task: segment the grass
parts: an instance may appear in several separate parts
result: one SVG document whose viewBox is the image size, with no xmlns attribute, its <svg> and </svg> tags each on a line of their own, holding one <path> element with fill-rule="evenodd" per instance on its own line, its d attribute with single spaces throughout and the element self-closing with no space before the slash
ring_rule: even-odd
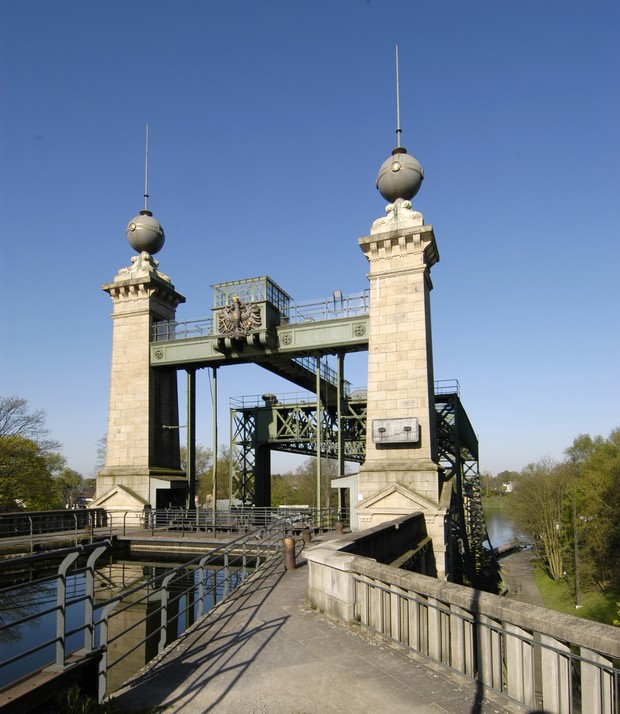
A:
<svg viewBox="0 0 620 714">
<path fill-rule="evenodd" d="M 82 693 L 78 686 L 73 686 L 58 698 L 58 712 L 64 714 L 124 714 L 128 711 L 123 708 L 119 708 L 114 700 L 107 700 L 101 704 L 98 704 L 95 699 Z M 157 707 L 146 710 L 132 710 L 133 714 L 153 714 L 164 711 L 162 707 Z"/>
<path fill-rule="evenodd" d="M 580 608 L 575 608 L 574 587 L 566 581 L 553 581 L 540 567 L 535 567 L 533 572 L 540 593 L 546 607 L 556 611 L 611 625 L 613 621 L 618 619 L 618 604 L 620 597 L 619 592 L 609 590 L 605 591 L 595 590 L 580 592 Z"/>
<path fill-rule="evenodd" d="M 483 509 L 496 509 L 500 510 L 505 509 L 512 508 L 514 504 L 511 494 L 491 495 L 488 496 L 482 495 L 481 498 Z"/>
</svg>

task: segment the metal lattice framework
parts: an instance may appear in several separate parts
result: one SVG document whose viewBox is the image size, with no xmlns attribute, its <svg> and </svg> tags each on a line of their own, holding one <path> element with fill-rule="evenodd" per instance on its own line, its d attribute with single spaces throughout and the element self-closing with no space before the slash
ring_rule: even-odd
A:
<svg viewBox="0 0 620 714">
<path fill-rule="evenodd" d="M 317 456 L 317 441 L 320 442 L 321 458 L 338 459 L 338 411 L 333 407 L 317 409 L 316 402 L 300 401 L 295 403 L 275 403 L 264 406 L 236 407 L 231 409 L 231 451 L 233 455 L 232 496 L 246 503 L 255 502 L 256 483 L 269 478 L 271 473 L 260 473 L 256 453 L 262 446 L 279 451 L 311 456 Z M 341 411 L 340 419 L 343 456 L 346 462 L 363 463 L 365 456 L 366 403 L 365 399 L 345 399 Z M 319 410 L 321 438 L 317 439 L 317 427 Z"/>
<path fill-rule="evenodd" d="M 452 571 L 454 580 L 479 584 L 488 581 L 497 570 L 495 559 L 486 528 L 481 502 L 477 438 L 460 401 L 458 387 L 446 394 L 441 391 L 435 395 L 437 447 L 439 462 L 444 472 L 444 480 L 453 482 L 450 512 L 451 524 Z M 270 473 L 258 473 L 256 453 L 260 447 L 316 457 L 317 441 L 321 443 L 321 458 L 338 458 L 338 426 L 337 411 L 330 407 L 321 409 L 321 438 L 317 440 L 317 405 L 313 402 L 300 401 L 293 404 L 272 403 L 267 405 L 231 409 L 232 423 L 232 448 L 235 470 L 232 486 L 233 496 L 247 503 L 254 501 L 257 482 L 270 478 Z M 342 448 L 344 461 L 362 463 L 365 457 L 366 423 L 366 396 L 355 399 L 344 399 L 341 410 Z"/>
<path fill-rule="evenodd" d="M 254 363 L 312 393 L 307 399 L 284 404 L 266 394 L 251 406 L 244 401 L 231 409 L 231 439 L 232 465 L 229 481 L 231 497 L 260 506 L 271 505 L 271 450 L 339 460 L 339 473 L 343 475 L 345 461 L 361 463 L 365 460 L 366 426 L 366 394 L 359 391 L 354 399 L 344 378 L 344 355 L 368 349 L 370 301 L 368 291 L 343 297 L 337 290 L 330 299 L 291 305 L 291 298 L 267 276 L 214 285 L 214 316 L 203 321 L 178 322 L 171 320 L 155 324 L 151 349 L 152 368 L 186 369 L 189 376 L 208 366 L 215 370 L 226 365 Z M 443 384 L 436 393 L 437 437 L 436 451 L 444 480 L 452 485 L 450 515 L 452 524 L 449 572 L 455 574 L 455 579 L 477 584 L 492 570 L 492 554 L 481 505 L 478 466 L 478 442 L 460 401 L 457 389 L 452 382 Z M 233 320 L 235 331 L 230 332 L 227 320 L 237 319 L 235 311 L 229 312 L 233 303 L 241 310 L 240 302 L 253 309 L 251 326 L 242 328 Z M 195 424 L 195 390 L 188 387 L 188 423 Z M 328 365 L 328 357 L 337 357 L 337 370 Z"/>
<path fill-rule="evenodd" d="M 468 582 L 474 585 L 484 584 L 496 577 L 497 565 L 486 527 L 481 498 L 478 453 L 478 440 L 460 400 L 459 393 L 455 392 L 435 394 L 438 458 L 447 479 L 451 479 L 453 487 L 450 511 L 452 538 L 452 549 L 453 571 L 455 580 Z"/>
</svg>

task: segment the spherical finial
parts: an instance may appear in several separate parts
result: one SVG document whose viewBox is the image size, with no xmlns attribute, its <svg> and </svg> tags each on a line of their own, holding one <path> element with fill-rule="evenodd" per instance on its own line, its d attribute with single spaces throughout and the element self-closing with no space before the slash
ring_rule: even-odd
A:
<svg viewBox="0 0 620 714">
<path fill-rule="evenodd" d="M 151 254 L 155 254 L 163 247 L 165 240 L 165 235 L 162 227 L 149 210 L 146 209 L 141 211 L 139 215 L 132 218 L 127 227 L 126 233 L 128 241 L 134 250 L 139 253 L 145 251 Z"/>
<path fill-rule="evenodd" d="M 391 156 L 383 163 L 379 171 L 376 184 L 379 191 L 384 198 L 391 203 L 399 198 L 410 200 L 416 195 L 424 178 L 423 168 L 415 158 L 407 154 L 406 149 L 399 147 L 393 151 Z"/>
</svg>

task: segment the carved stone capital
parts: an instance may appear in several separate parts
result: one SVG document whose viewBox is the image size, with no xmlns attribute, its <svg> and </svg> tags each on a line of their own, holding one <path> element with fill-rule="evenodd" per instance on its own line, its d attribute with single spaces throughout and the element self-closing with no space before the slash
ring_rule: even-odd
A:
<svg viewBox="0 0 620 714">
<path fill-rule="evenodd" d="M 137 255 L 131 258 L 131 266 L 120 269 L 115 279 L 123 279 L 147 276 L 150 274 L 155 274 L 164 281 L 171 282 L 171 278 L 162 273 L 158 270 L 159 262 L 155 259 L 148 252 L 144 251 Z"/>
<path fill-rule="evenodd" d="M 378 233 L 400 229 L 409 226 L 419 226 L 423 225 L 424 220 L 421 213 L 412 209 L 412 203 L 408 200 L 398 199 L 393 203 L 386 206 L 386 217 L 380 218 L 374 221 L 371 228 L 371 235 Z"/>
</svg>

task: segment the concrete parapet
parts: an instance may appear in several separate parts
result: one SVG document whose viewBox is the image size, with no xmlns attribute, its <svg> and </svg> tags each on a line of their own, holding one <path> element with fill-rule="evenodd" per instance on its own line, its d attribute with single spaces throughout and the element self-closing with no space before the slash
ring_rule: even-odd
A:
<svg viewBox="0 0 620 714">
<path fill-rule="evenodd" d="M 512 600 L 386 565 L 370 558 L 352 554 L 356 537 L 349 536 L 307 549 L 305 553 L 309 566 L 308 601 L 328 615 L 348 623 L 356 622 L 465 677 L 476 680 L 522 706 L 556 712 L 565 711 L 564 704 L 575 699 L 575 683 L 579 685 L 582 711 L 597 714 L 615 710 L 613 682 L 620 678 L 620 671 L 614 664 L 620 657 L 620 632 L 617 628 Z"/>
</svg>

